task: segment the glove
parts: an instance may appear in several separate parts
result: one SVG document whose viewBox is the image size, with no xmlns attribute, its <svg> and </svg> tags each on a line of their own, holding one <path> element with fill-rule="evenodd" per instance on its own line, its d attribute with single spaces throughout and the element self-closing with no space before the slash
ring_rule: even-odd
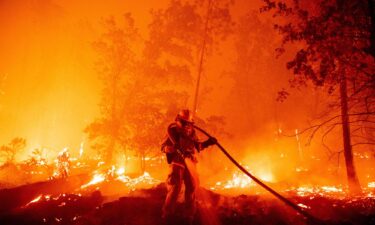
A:
<svg viewBox="0 0 375 225">
<path fill-rule="evenodd" d="M 217 139 L 213 137 L 211 137 L 202 143 L 202 147 L 205 148 L 209 146 L 213 145 L 217 143 Z"/>
<path fill-rule="evenodd" d="M 217 143 L 217 139 L 215 137 L 211 137 L 207 140 L 209 143 L 209 145 L 215 145 Z"/>
</svg>

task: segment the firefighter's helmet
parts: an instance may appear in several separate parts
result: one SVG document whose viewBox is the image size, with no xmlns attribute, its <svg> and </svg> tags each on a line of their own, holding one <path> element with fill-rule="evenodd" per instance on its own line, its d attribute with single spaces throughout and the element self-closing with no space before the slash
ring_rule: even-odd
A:
<svg viewBox="0 0 375 225">
<path fill-rule="evenodd" d="M 186 109 L 184 109 L 180 111 L 176 117 L 176 121 L 179 121 L 187 123 L 194 123 L 193 116 L 193 115 L 190 110 Z"/>
</svg>

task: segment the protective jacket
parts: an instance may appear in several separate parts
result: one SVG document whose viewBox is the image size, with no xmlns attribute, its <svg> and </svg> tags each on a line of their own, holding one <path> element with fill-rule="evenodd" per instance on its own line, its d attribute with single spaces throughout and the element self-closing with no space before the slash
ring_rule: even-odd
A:
<svg viewBox="0 0 375 225">
<path fill-rule="evenodd" d="M 184 158 L 190 158 L 194 161 L 196 161 L 196 153 L 206 148 L 211 144 L 209 140 L 202 142 L 199 141 L 194 130 L 191 135 L 187 136 L 183 131 L 182 133 L 176 123 L 173 123 L 168 126 L 167 134 L 167 138 L 162 145 L 162 151 L 166 153 L 167 160 L 169 164 L 175 164 L 184 165 Z"/>
</svg>

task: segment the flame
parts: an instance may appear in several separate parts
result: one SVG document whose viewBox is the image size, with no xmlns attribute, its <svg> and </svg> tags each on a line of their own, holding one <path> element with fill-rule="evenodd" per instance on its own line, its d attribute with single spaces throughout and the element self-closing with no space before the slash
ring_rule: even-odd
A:
<svg viewBox="0 0 375 225">
<path fill-rule="evenodd" d="M 304 185 L 302 186 L 293 187 L 281 190 L 282 192 L 303 197 L 309 197 L 312 199 L 318 196 L 328 198 L 335 198 L 342 199 L 348 197 L 348 192 L 346 186 L 338 185 Z M 237 171 L 232 174 L 231 179 L 224 181 L 219 181 L 214 184 L 210 189 L 216 191 L 224 191 L 225 193 L 232 192 L 236 190 L 241 189 L 240 191 L 248 189 L 249 190 L 256 190 L 257 184 L 244 174 L 241 172 Z M 276 182 L 272 173 L 259 173 L 256 175 L 261 181 L 272 182 Z M 369 182 L 366 188 L 363 189 L 364 193 L 367 197 L 373 198 L 374 194 L 371 188 L 375 188 L 375 182 Z M 276 189 L 277 182 L 270 186 Z M 254 193 L 258 194 L 261 193 L 257 191 Z M 301 205 L 300 207 L 306 208 Z"/>
<path fill-rule="evenodd" d="M 300 206 L 299 207 L 307 209 L 312 208 L 301 203 L 300 203 L 296 205 Z"/>
<path fill-rule="evenodd" d="M 315 195 L 327 197 L 337 197 L 341 195 L 343 196 L 347 193 L 343 190 L 343 188 L 339 186 L 300 186 L 302 187 L 294 188 L 295 189 L 286 190 L 287 192 L 291 191 L 292 192 L 296 192 L 296 194 L 303 197 L 306 196 L 315 196 Z"/>
<path fill-rule="evenodd" d="M 369 182 L 368 184 L 368 188 L 375 188 L 375 182 Z"/>
<path fill-rule="evenodd" d="M 42 197 L 43 195 L 42 194 L 38 196 L 34 199 L 29 202 L 26 206 L 39 201 Z"/>
<path fill-rule="evenodd" d="M 87 188 L 87 187 L 96 185 L 105 181 L 109 181 L 113 180 L 122 182 L 127 187 L 131 190 L 135 190 L 137 186 L 142 185 L 153 185 L 159 183 L 160 183 L 160 181 L 156 179 L 152 178 L 148 172 L 144 172 L 144 174 L 138 177 L 134 178 L 125 175 L 125 171 L 126 171 L 125 167 L 120 167 L 116 169 L 116 166 L 112 165 L 110 169 L 106 172 L 99 173 L 98 171 L 94 172 L 93 178 L 88 183 L 81 186 L 80 188 L 83 189 Z"/>
<path fill-rule="evenodd" d="M 128 178 L 130 179 L 126 182 L 126 186 L 130 188 L 128 189 L 134 190 L 136 189 L 137 185 L 143 184 L 144 185 L 153 185 L 157 183 L 159 183 L 161 182 L 157 180 L 153 178 L 152 178 L 148 172 L 144 172 L 144 174 L 136 178 L 132 179 Z"/>
<path fill-rule="evenodd" d="M 338 188 L 334 186 L 323 186 L 320 188 L 326 192 L 337 192 L 335 193 L 339 192 L 343 192 L 343 189 L 342 188 Z"/>
<path fill-rule="evenodd" d="M 225 189 L 236 188 L 244 188 L 248 187 L 252 184 L 252 180 L 250 178 L 243 174 L 239 174 L 238 172 L 233 174 L 232 180 L 227 181 L 225 185 L 224 183 L 224 187 Z"/>
<path fill-rule="evenodd" d="M 264 181 L 268 182 L 272 182 L 274 181 L 274 177 L 273 174 L 269 173 L 263 173 L 259 175 L 259 178 Z"/>
<path fill-rule="evenodd" d="M 81 158 L 83 154 L 84 150 L 84 141 L 82 141 L 80 145 L 79 156 Z"/>
<path fill-rule="evenodd" d="M 215 187 L 211 187 L 210 189 L 214 190 L 219 189 L 217 190 L 228 189 L 235 189 L 239 188 L 242 189 L 249 188 L 256 185 L 254 181 L 246 175 L 241 172 L 235 171 L 232 175 L 232 179 L 228 180 L 224 182 L 218 181 L 220 182 L 216 182 Z M 263 172 L 265 173 L 261 173 L 258 175 L 259 179 L 267 182 L 271 182 L 274 181 L 274 177 L 271 173 L 267 173 Z M 247 165 L 243 167 L 247 168 Z"/>
<path fill-rule="evenodd" d="M 39 195 L 24 206 L 25 207 L 29 206 L 30 205 L 38 202 L 44 199 L 47 200 L 49 200 L 51 196 L 52 195 L 45 195 L 41 194 Z"/>
<path fill-rule="evenodd" d="M 116 174 L 119 176 L 123 175 L 125 172 L 125 168 L 123 167 L 119 167 L 121 168 L 117 169 Z"/>
<path fill-rule="evenodd" d="M 103 182 L 105 179 L 105 175 L 103 174 L 94 174 L 93 179 L 89 182 L 88 183 L 81 186 L 81 189 L 84 189 L 90 186 Z"/>
</svg>

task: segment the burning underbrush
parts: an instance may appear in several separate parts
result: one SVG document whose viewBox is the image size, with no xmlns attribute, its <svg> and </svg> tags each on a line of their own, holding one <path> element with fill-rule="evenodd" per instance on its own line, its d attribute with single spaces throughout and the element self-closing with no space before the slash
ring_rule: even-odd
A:
<svg viewBox="0 0 375 225">
<path fill-rule="evenodd" d="M 135 173 L 126 166 L 110 165 L 103 163 L 100 158 L 90 160 L 71 157 L 64 158 L 66 153 L 61 153 L 59 158 L 51 164 L 37 160 L 23 171 L 24 177 L 33 177 L 37 176 L 39 180 L 20 186 L 0 190 L 0 224 L 10 225 L 23 224 L 85 224 L 89 225 L 108 224 L 114 225 L 118 224 L 151 225 L 163 224 L 161 217 L 161 210 L 166 193 L 166 188 L 162 180 L 167 176 L 160 171 L 167 171 L 165 160 L 161 157 L 147 159 L 149 167 L 142 173 Z M 308 224 L 303 218 L 282 202 L 275 198 L 240 171 L 225 169 L 222 173 L 214 178 L 215 182 L 201 178 L 201 188 L 197 194 L 198 209 L 195 218 L 195 224 L 215 225 L 222 224 Z M 258 177 L 266 184 L 274 189 L 304 210 L 328 224 L 375 224 L 375 181 L 362 183 L 363 193 L 355 196 L 349 195 L 347 187 L 339 183 L 332 182 L 324 184 L 299 182 L 281 182 L 271 170 L 257 170 L 249 166 L 243 166 L 249 171 Z M 183 194 L 177 207 L 177 212 L 182 214 L 183 210 Z M 297 168 L 294 176 L 298 177 L 299 173 L 308 171 Z M 13 165 L 13 170 L 19 171 L 20 165 Z M 184 224 L 177 217 L 175 224 Z"/>
<path fill-rule="evenodd" d="M 73 224 L 77 225 L 85 224 L 89 225 L 106 224 L 154 225 L 163 224 L 160 213 L 166 192 L 164 184 L 160 184 L 151 188 L 145 189 L 137 189 L 115 200 L 109 200 L 98 191 L 69 194 L 40 194 L 27 203 L 8 211 L 1 213 L 0 220 L 1 224 Z M 202 188 L 198 193 L 197 211 L 194 224 L 216 225 L 221 224 L 235 225 L 256 224 L 309 224 L 304 219 L 277 199 L 267 195 L 241 195 L 232 197 L 218 194 Z M 303 195 L 291 191 L 287 193 L 288 198 L 317 217 L 323 220 L 325 224 L 375 224 L 375 198 L 363 196 L 340 198 L 330 198 L 317 194 L 312 194 L 308 191 Z M 180 202 L 177 207 L 177 212 L 182 214 L 183 206 Z M 184 224 L 178 218 L 175 224 Z"/>
<path fill-rule="evenodd" d="M 125 175 L 125 168 L 121 167 L 117 169 L 113 165 L 112 168 L 105 172 L 95 171 L 92 176 L 92 179 L 86 183 L 80 186 L 80 188 L 76 191 L 83 192 L 89 192 L 95 190 L 100 190 L 105 193 L 119 195 L 124 194 L 128 194 L 138 189 L 145 188 L 151 188 L 156 185 L 160 183 L 161 181 L 154 178 L 147 172 L 144 172 L 141 176 L 132 177 Z"/>
</svg>

